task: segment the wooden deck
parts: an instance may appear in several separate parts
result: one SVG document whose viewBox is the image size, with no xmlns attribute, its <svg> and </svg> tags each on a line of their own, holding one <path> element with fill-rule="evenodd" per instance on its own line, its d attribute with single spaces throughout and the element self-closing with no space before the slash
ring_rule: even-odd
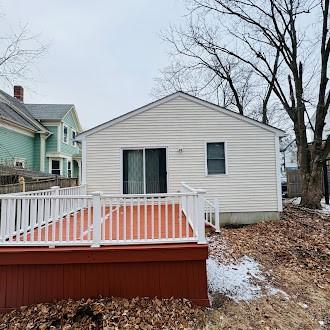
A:
<svg viewBox="0 0 330 330">
<path fill-rule="evenodd" d="M 132 240 L 151 240 L 185 238 L 193 238 L 193 231 L 191 227 L 188 223 L 184 214 L 180 214 L 180 209 L 178 204 L 171 205 L 137 206 L 105 207 L 102 211 L 101 234 L 101 241 L 106 241 L 110 244 L 112 242 Z M 24 236 L 24 234 L 20 235 L 20 241 L 24 240 L 28 241 L 37 239 L 43 242 L 59 241 L 64 243 L 66 241 L 88 241 L 92 239 L 93 233 L 93 208 L 84 208 L 83 210 L 52 222 L 47 225 L 35 229 L 33 233 L 29 232 Z"/>
</svg>

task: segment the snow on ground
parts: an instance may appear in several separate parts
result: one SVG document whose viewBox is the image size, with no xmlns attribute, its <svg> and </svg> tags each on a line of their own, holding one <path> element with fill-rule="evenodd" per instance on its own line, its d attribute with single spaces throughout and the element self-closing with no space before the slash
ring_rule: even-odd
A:
<svg viewBox="0 0 330 330">
<path fill-rule="evenodd" d="M 207 262 L 208 284 L 211 295 L 215 293 L 221 293 L 232 299 L 236 302 L 242 301 L 247 301 L 258 298 L 264 293 L 268 295 L 273 295 L 281 292 L 287 299 L 289 297 L 286 293 L 270 285 L 270 284 L 260 270 L 259 264 L 252 258 L 245 256 L 238 263 L 224 264 L 218 263 L 214 258 L 209 258 Z"/>
<path fill-rule="evenodd" d="M 330 205 L 325 204 L 325 200 L 324 197 L 321 201 L 321 205 L 322 209 L 317 211 L 319 212 L 319 213 L 327 215 L 330 215 Z M 301 200 L 301 197 L 297 197 L 295 198 L 290 200 L 293 205 L 299 205 Z"/>
</svg>

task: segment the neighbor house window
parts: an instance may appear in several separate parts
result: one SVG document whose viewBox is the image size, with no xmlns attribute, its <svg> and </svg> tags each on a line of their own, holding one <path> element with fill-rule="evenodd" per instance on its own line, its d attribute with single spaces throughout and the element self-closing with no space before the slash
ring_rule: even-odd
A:
<svg viewBox="0 0 330 330">
<path fill-rule="evenodd" d="M 226 172 L 225 150 L 225 146 L 224 142 L 221 142 L 217 143 L 207 143 L 207 173 L 208 175 L 217 174 L 225 174 Z"/>
<path fill-rule="evenodd" d="M 14 166 L 20 168 L 25 168 L 25 160 L 23 159 L 18 159 L 16 158 L 14 162 Z"/>
<path fill-rule="evenodd" d="M 76 146 L 76 140 L 75 142 L 76 134 L 76 133 L 73 129 L 72 132 L 72 145 L 75 146 Z"/>
<path fill-rule="evenodd" d="M 51 174 L 57 175 L 61 175 L 60 162 L 60 160 L 51 160 Z"/>
<path fill-rule="evenodd" d="M 67 166 L 67 174 L 70 179 L 72 176 L 72 162 L 70 161 L 68 161 Z"/>
<path fill-rule="evenodd" d="M 68 128 L 67 126 L 63 126 L 63 141 L 64 143 L 68 143 Z"/>
</svg>

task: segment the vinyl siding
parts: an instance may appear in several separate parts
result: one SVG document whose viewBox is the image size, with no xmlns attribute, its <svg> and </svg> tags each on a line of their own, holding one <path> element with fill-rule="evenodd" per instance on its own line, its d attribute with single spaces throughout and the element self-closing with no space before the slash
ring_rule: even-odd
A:
<svg viewBox="0 0 330 330">
<path fill-rule="evenodd" d="M 249 123 L 239 120 L 228 115 L 203 106 L 182 97 L 178 97 L 170 101 L 86 137 L 87 145 L 86 156 L 88 192 L 101 191 L 105 193 L 121 193 L 121 187 L 121 148 L 146 146 L 157 147 L 167 147 L 168 171 L 168 192 L 180 191 L 180 182 L 185 182 L 195 188 L 201 188 L 207 190 L 207 198 L 219 198 L 222 212 L 232 212 L 277 211 L 277 190 L 276 167 L 275 134 Z M 226 142 L 228 171 L 226 175 L 217 175 L 205 176 L 205 142 Z M 179 148 L 183 148 L 183 152 L 178 152 Z"/>
<path fill-rule="evenodd" d="M 34 168 L 34 138 L 24 134 L 2 127 L 0 127 L 0 161 L 5 162 L 9 161 L 12 162 L 14 161 L 14 158 L 20 158 L 25 159 L 25 164 L 27 168 L 32 169 Z"/>
<path fill-rule="evenodd" d="M 58 151 L 57 142 L 58 131 L 58 126 L 47 126 L 47 129 L 53 134 L 47 138 L 46 143 L 46 153 L 49 152 L 56 152 Z"/>
<path fill-rule="evenodd" d="M 36 134 L 34 140 L 34 162 L 33 160 L 34 166 L 34 170 L 39 171 L 40 171 L 40 135 L 38 134 Z"/>
<path fill-rule="evenodd" d="M 75 154 L 79 154 L 79 149 L 77 146 L 73 146 L 72 141 L 73 143 L 72 136 L 72 132 L 74 129 L 77 133 L 77 127 L 72 114 L 71 110 L 64 118 L 64 123 L 68 128 L 68 143 L 64 143 L 63 140 L 63 125 L 62 123 L 61 135 L 62 133 L 61 142 L 61 153 L 62 153 L 68 156 L 71 156 Z"/>
</svg>

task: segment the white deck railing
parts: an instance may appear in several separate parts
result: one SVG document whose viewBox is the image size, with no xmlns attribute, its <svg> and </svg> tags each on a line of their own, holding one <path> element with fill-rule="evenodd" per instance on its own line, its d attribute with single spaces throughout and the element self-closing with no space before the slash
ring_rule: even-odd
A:
<svg viewBox="0 0 330 330">
<path fill-rule="evenodd" d="M 43 246 L 88 245 L 96 247 L 102 245 L 175 243 L 176 242 L 192 242 L 205 243 L 204 191 L 194 189 L 183 183 L 181 193 L 165 194 L 129 195 L 106 195 L 96 192 L 90 195 L 86 195 L 86 187 L 75 187 L 60 189 L 54 188 L 49 192 L 33 192 L 26 194 L 0 195 L 0 246 Z"/>
<path fill-rule="evenodd" d="M 212 201 L 205 199 L 205 222 L 210 226 L 215 229 L 216 232 L 220 232 L 220 211 L 219 202 L 217 198 Z"/>
</svg>

